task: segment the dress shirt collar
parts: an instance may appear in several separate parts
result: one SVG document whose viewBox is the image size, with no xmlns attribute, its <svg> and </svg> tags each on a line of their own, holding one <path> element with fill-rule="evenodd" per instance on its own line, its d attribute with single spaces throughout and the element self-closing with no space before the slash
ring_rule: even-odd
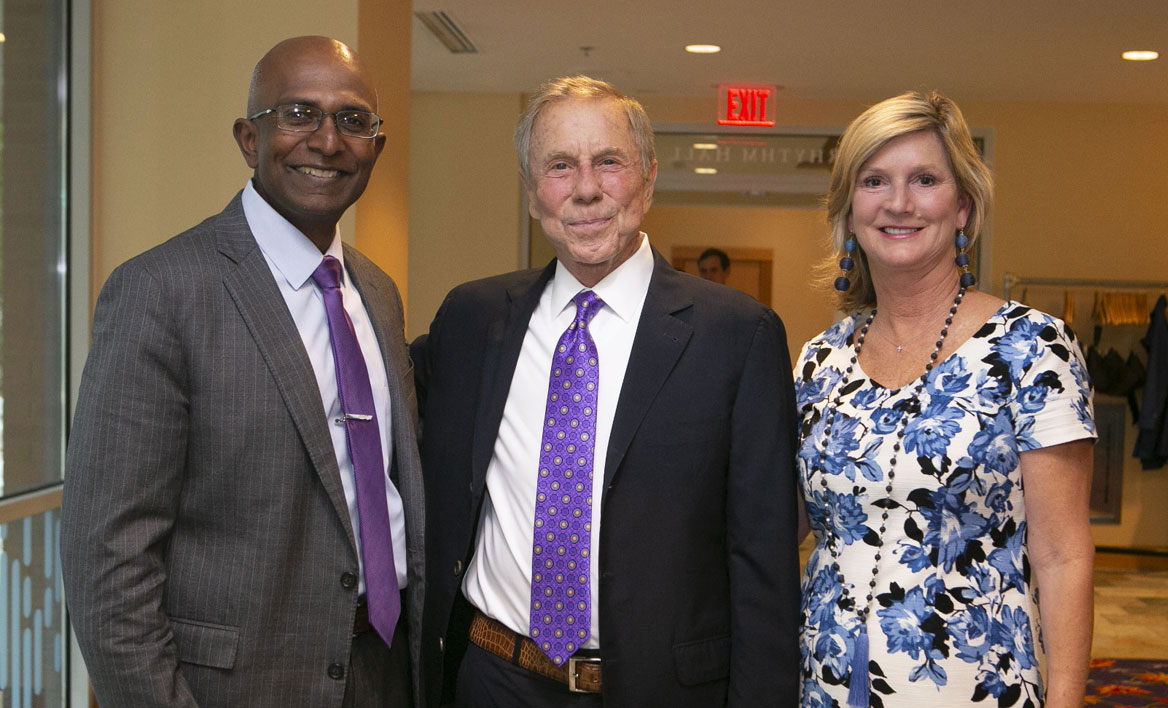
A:
<svg viewBox="0 0 1168 708">
<path fill-rule="evenodd" d="M 274 267 L 287 281 L 293 290 L 298 290 L 311 279 L 312 274 L 321 263 L 323 256 L 315 244 L 267 203 L 254 188 L 250 179 L 242 192 L 242 204 L 247 221 L 254 237 L 265 256 Z M 327 252 L 341 262 L 342 272 L 347 281 L 347 274 L 344 268 L 343 250 L 338 227 Z"/>
<path fill-rule="evenodd" d="M 569 272 L 562 262 L 557 262 L 555 273 L 550 285 L 552 289 L 551 310 L 553 317 L 572 306 L 571 300 L 580 291 L 590 289 L 596 293 L 609 309 L 626 322 L 639 315 L 653 271 L 654 261 L 647 235 L 641 232 L 642 241 L 637 251 L 592 288 L 586 288 Z"/>
</svg>

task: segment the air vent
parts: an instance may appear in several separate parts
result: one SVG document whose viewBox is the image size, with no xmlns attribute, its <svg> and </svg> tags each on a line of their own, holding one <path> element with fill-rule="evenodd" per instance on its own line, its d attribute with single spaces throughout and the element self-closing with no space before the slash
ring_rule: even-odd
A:
<svg viewBox="0 0 1168 708">
<path fill-rule="evenodd" d="M 475 46 L 449 15 L 442 11 L 416 11 L 415 15 L 442 43 L 452 53 L 478 53 Z"/>
</svg>

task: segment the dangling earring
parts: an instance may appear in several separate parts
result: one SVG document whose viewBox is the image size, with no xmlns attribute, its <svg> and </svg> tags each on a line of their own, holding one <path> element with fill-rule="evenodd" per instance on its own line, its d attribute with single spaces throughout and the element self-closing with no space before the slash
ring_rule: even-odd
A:
<svg viewBox="0 0 1168 708">
<path fill-rule="evenodd" d="M 958 232 L 956 238 L 957 255 L 955 261 L 960 270 L 960 287 L 965 288 L 973 286 L 976 281 L 975 276 L 969 271 L 969 256 L 965 249 L 969 246 L 969 240 L 961 227 Z"/>
<path fill-rule="evenodd" d="M 857 246 L 854 236 L 850 234 L 844 245 L 846 253 L 840 260 L 839 265 L 842 272 L 840 276 L 835 279 L 834 284 L 834 288 L 838 291 L 843 292 L 847 292 L 851 286 L 851 282 L 848 276 L 848 272 L 854 268 L 854 261 L 851 254 L 854 252 Z"/>
</svg>

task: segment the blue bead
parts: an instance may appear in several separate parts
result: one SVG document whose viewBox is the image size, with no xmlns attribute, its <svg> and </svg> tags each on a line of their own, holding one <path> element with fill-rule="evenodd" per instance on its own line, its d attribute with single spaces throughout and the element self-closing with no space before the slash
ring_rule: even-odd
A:
<svg viewBox="0 0 1168 708">
<path fill-rule="evenodd" d="M 955 261 L 958 266 L 963 267 L 968 266 L 970 260 L 968 254 L 963 252 L 961 252 L 956 255 Z"/>
<path fill-rule="evenodd" d="M 960 277 L 960 285 L 963 287 L 970 287 L 975 284 L 976 280 L 972 273 L 968 272 L 963 272 Z"/>
<path fill-rule="evenodd" d="M 845 240 L 844 249 L 845 250 L 850 252 L 856 250 L 857 246 L 855 239 L 851 238 Z"/>
<path fill-rule="evenodd" d="M 854 261 L 851 257 L 845 256 L 840 261 L 839 265 L 842 270 L 846 271 L 850 271 L 854 266 Z"/>
<path fill-rule="evenodd" d="M 963 249 L 967 247 L 969 243 L 968 237 L 962 232 L 956 236 L 956 243 L 957 247 Z"/>
<path fill-rule="evenodd" d="M 844 276 L 841 276 L 836 278 L 834 282 L 834 286 L 836 290 L 842 292 L 846 292 L 850 287 L 850 279 Z"/>
</svg>

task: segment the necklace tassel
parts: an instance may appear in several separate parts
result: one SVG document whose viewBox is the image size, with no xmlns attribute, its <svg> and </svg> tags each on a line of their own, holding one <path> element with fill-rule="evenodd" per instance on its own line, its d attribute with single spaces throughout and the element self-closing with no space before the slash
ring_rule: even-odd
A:
<svg viewBox="0 0 1168 708">
<path fill-rule="evenodd" d="M 861 625 L 858 636 L 856 637 L 851 667 L 850 686 L 846 704 L 852 708 L 869 708 L 869 642 L 866 627 Z"/>
</svg>

